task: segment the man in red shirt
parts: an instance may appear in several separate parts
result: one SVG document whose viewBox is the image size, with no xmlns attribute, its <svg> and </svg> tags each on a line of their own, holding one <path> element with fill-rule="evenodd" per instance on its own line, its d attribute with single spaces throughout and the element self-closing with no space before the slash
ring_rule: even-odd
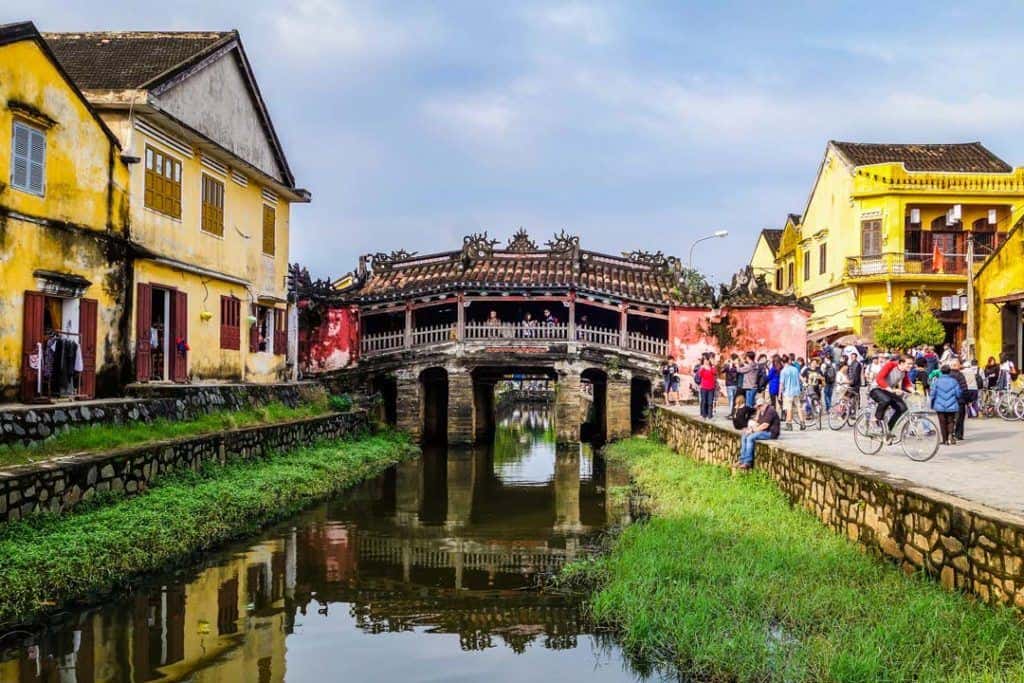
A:
<svg viewBox="0 0 1024 683">
<path fill-rule="evenodd" d="M 869 395 L 877 404 L 875 417 L 880 425 L 887 409 L 893 407 L 893 414 L 888 423 L 889 430 L 892 431 L 897 421 L 908 409 L 906 404 L 902 397 L 902 393 L 911 393 L 913 388 L 909 376 L 909 372 L 914 362 L 911 356 L 905 355 L 898 359 L 892 359 L 882 365 L 875 379 L 875 386 L 870 390 Z"/>
</svg>

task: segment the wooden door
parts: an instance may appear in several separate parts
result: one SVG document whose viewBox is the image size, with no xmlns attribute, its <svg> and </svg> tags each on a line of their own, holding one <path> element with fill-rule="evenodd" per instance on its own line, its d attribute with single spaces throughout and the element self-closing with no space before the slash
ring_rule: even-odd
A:
<svg viewBox="0 0 1024 683">
<path fill-rule="evenodd" d="M 21 388 L 21 397 L 24 402 L 29 402 L 38 396 L 37 388 L 38 370 L 31 367 L 30 356 L 36 354 L 38 349 L 37 344 L 43 343 L 45 296 L 39 292 L 26 291 L 24 301 Z M 39 356 L 37 367 L 41 367 L 43 358 Z"/>
<path fill-rule="evenodd" d="M 150 342 L 150 331 L 152 324 L 152 285 L 140 282 L 137 286 L 136 301 L 136 355 L 135 359 L 136 381 L 145 382 L 149 380 L 152 374 L 152 348 Z"/>
<path fill-rule="evenodd" d="M 172 314 L 173 322 L 172 333 L 169 338 L 170 347 L 173 351 L 173 357 L 172 379 L 176 382 L 183 382 L 187 380 L 187 354 L 188 334 L 187 323 L 188 317 L 187 296 L 185 292 L 174 290 L 172 294 Z"/>
<path fill-rule="evenodd" d="M 249 326 L 249 350 L 251 353 L 255 353 L 259 351 L 259 342 L 258 327 L 259 310 L 257 306 L 253 305 L 251 307 L 251 314 L 256 320 Z"/>
<path fill-rule="evenodd" d="M 94 398 L 96 391 L 96 361 L 98 305 L 96 300 L 88 299 L 81 299 L 79 303 L 79 341 L 83 364 L 83 369 L 81 375 L 79 393 L 88 398 Z"/>
</svg>

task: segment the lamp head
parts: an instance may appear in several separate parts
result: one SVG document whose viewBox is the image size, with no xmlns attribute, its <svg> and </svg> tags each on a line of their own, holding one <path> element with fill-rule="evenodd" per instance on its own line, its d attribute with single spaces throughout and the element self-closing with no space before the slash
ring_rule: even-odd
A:
<svg viewBox="0 0 1024 683">
<path fill-rule="evenodd" d="M 728 230 L 722 229 L 718 230 L 716 230 L 713 234 L 713 236 L 719 238 L 723 238 L 727 236 L 728 234 Z"/>
</svg>

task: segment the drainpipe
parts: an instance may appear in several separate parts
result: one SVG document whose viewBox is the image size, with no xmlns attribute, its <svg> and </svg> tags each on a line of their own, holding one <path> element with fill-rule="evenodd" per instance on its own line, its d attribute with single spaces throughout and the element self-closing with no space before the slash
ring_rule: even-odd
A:
<svg viewBox="0 0 1024 683">
<path fill-rule="evenodd" d="M 963 352 L 968 362 L 975 358 L 975 315 L 974 296 L 973 273 L 974 251 L 975 245 L 972 231 L 967 235 L 966 258 L 967 285 L 966 290 L 967 303 L 966 320 L 966 335 Z"/>
</svg>

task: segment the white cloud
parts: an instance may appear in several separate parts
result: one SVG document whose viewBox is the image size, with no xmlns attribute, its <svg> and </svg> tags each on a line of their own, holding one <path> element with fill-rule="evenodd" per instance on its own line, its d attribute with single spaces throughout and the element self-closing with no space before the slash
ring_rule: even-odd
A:
<svg viewBox="0 0 1024 683">
<path fill-rule="evenodd" d="M 443 35 L 442 27 L 434 19 L 407 13 L 387 15 L 377 11 L 368 3 L 351 2 L 347 0 L 296 0 L 282 7 L 275 8 L 268 18 L 280 42 L 280 48 L 297 57 L 319 61 L 336 58 L 347 61 L 338 64 L 340 68 L 351 67 L 353 62 L 398 58 L 437 43 Z"/>
<path fill-rule="evenodd" d="M 530 21 L 536 28 L 560 33 L 574 37 L 592 45 L 605 45 L 613 39 L 614 33 L 611 20 L 605 9 L 597 6 L 580 3 L 571 3 L 540 9 L 529 14 Z"/>
</svg>

